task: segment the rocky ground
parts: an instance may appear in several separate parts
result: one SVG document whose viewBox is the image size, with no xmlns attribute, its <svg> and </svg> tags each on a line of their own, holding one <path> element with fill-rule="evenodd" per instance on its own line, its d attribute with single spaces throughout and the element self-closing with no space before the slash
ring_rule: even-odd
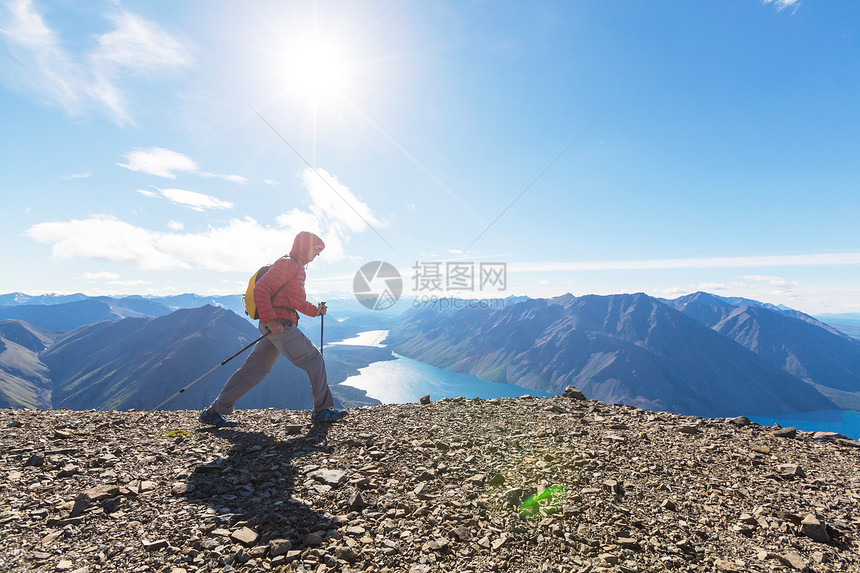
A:
<svg viewBox="0 0 860 573">
<path fill-rule="evenodd" d="M 198 571 L 610 571 L 860 571 L 860 443 L 838 437 L 760 427 L 743 419 L 700 419 L 564 397 L 452 401 L 357 408 L 341 423 L 311 426 L 308 412 L 271 410 L 237 411 L 238 428 L 212 429 L 197 423 L 197 412 L 96 412 L 0 410 L 0 571 L 151 571 L 175 573 Z"/>
</svg>

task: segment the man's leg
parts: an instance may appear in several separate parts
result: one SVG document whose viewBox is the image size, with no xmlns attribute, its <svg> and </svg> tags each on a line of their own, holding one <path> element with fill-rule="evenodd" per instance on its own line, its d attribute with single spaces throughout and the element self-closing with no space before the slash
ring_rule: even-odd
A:
<svg viewBox="0 0 860 573">
<path fill-rule="evenodd" d="M 271 370 L 280 354 L 279 350 L 269 339 L 274 335 L 270 335 L 259 341 L 254 347 L 251 353 L 239 369 L 229 378 L 221 392 L 210 407 L 216 414 L 226 415 L 233 412 L 236 401 L 262 380 Z"/>
<path fill-rule="evenodd" d="M 286 327 L 283 333 L 269 337 L 280 352 L 295 365 L 305 371 L 308 375 L 314 400 L 314 410 L 319 411 L 333 407 L 334 403 L 330 388 L 327 382 L 327 377 L 325 365 L 322 355 L 308 339 L 296 326 Z"/>
</svg>

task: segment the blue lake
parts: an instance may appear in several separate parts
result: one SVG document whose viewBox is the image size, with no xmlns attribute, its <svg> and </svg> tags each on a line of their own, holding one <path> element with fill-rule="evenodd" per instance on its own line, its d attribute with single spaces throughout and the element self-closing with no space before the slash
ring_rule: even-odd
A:
<svg viewBox="0 0 860 573">
<path fill-rule="evenodd" d="M 457 373 L 433 367 L 425 363 L 395 354 L 396 360 L 384 361 L 373 363 L 359 371 L 359 375 L 350 377 L 341 384 L 358 388 L 365 391 L 369 397 L 379 400 L 384 404 L 418 402 L 422 396 L 429 394 L 432 400 L 458 397 L 487 399 L 528 395 L 535 396 L 550 396 L 550 394 L 509 384 L 490 382 L 469 374 Z"/>
<path fill-rule="evenodd" d="M 359 375 L 350 377 L 342 383 L 365 391 L 369 397 L 379 400 L 384 404 L 418 402 L 422 396 L 429 394 L 432 400 L 449 397 L 482 398 L 486 399 L 527 395 L 536 396 L 550 396 L 550 394 L 509 384 L 489 382 L 472 375 L 447 371 L 394 353 L 398 359 L 373 363 L 359 370 Z M 803 431 L 828 431 L 837 432 L 853 439 L 860 439 L 860 412 L 837 410 L 824 410 L 781 417 L 749 417 L 751 421 L 764 426 L 771 426 L 776 423 L 783 427 L 793 426 Z M 379 330 L 362 333 L 353 338 L 335 344 L 374 346 L 383 346 L 387 331 Z"/>
<path fill-rule="evenodd" d="M 760 425 L 771 426 L 776 423 L 783 427 L 793 426 L 800 430 L 809 431 L 826 431 L 840 433 L 855 440 L 860 439 L 860 412 L 837 410 L 824 410 L 795 414 L 777 418 L 749 416 L 750 420 Z"/>
</svg>

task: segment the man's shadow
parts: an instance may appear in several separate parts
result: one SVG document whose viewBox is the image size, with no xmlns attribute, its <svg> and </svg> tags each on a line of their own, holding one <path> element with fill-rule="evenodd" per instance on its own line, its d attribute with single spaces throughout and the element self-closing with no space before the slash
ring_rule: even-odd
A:
<svg viewBox="0 0 860 573">
<path fill-rule="evenodd" d="M 290 541 L 293 550 L 302 550 L 308 547 L 311 533 L 323 540 L 337 528 L 331 520 L 296 496 L 297 460 L 312 452 L 333 450 L 328 444 L 329 424 L 314 424 L 306 433 L 280 438 L 261 432 L 251 432 L 229 428 L 203 428 L 197 431 L 214 434 L 232 441 L 232 446 L 227 457 L 197 466 L 187 480 L 186 501 L 208 506 L 212 510 L 202 518 L 203 540 L 199 549 L 204 560 L 212 559 L 210 551 L 218 546 L 230 546 L 237 543 L 229 535 L 245 526 L 258 534 L 257 540 L 246 544 L 244 555 L 236 554 L 239 561 L 254 555 L 253 546 L 265 546 L 272 540 L 284 539 Z"/>
</svg>

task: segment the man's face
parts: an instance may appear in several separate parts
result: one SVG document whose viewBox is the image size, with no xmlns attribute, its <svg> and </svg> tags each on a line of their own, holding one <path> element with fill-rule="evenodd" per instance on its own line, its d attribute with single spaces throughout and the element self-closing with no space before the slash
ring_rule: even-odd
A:
<svg viewBox="0 0 860 573">
<path fill-rule="evenodd" d="M 320 253 L 323 247 L 315 246 L 310 249 L 308 259 L 309 262 L 314 260 Z"/>
</svg>

